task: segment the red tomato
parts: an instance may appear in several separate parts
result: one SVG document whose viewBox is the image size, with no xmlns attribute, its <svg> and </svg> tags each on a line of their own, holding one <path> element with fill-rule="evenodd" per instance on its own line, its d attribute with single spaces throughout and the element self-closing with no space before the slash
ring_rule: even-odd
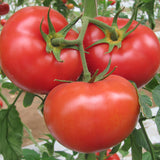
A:
<svg viewBox="0 0 160 160">
<path fill-rule="evenodd" d="M 103 80 L 93 83 L 79 82 L 75 82 L 67 84 L 62 84 L 54 88 L 49 94 L 45 102 L 44 107 L 44 116 L 46 124 L 48 128 L 51 133 L 62 145 L 76 151 L 81 152 L 95 152 L 109 148 L 114 145 L 120 142 L 128 136 L 133 130 L 136 124 L 139 113 L 139 107 L 138 98 L 136 90 L 130 82 L 122 77 L 114 75 L 112 75 Z"/>
<path fill-rule="evenodd" d="M 8 13 L 9 11 L 9 4 L 4 2 L 0 2 L 0 15 L 4 15 Z"/>
<path fill-rule="evenodd" d="M 0 108 L 2 108 L 3 107 L 3 103 L 0 99 Z"/>
<path fill-rule="evenodd" d="M 67 4 L 66 3 L 66 7 L 69 9 L 73 9 L 74 7 L 75 6 L 71 3 Z"/>
<path fill-rule="evenodd" d="M 106 155 L 108 158 L 103 159 L 106 160 L 120 160 L 119 156 L 117 155 L 119 154 L 114 153 L 116 154 L 110 155 L 111 149 L 107 149 Z M 99 152 L 97 152 L 96 155 L 99 156 Z"/>
<path fill-rule="evenodd" d="M 5 19 L 1 19 L 0 22 L 1 25 L 4 26 L 7 20 Z"/>
<path fill-rule="evenodd" d="M 62 0 L 63 3 L 66 3 L 68 1 L 66 0 Z"/>
<path fill-rule="evenodd" d="M 100 73 L 107 67 L 110 57 L 111 59 L 111 63 L 110 72 L 116 65 L 117 67 L 113 74 L 116 74 L 125 77 L 126 79 L 134 81 L 137 85 L 139 87 L 146 83 L 154 76 L 156 72 L 159 67 L 160 61 L 160 44 L 158 39 L 152 30 L 145 26 L 139 25 L 137 29 L 127 36 L 122 42 L 121 48 L 114 47 L 114 49 L 109 53 L 105 53 L 108 51 L 109 45 L 105 43 L 102 43 L 94 46 L 87 50 L 90 54 L 86 54 L 86 57 L 89 69 L 92 74 L 98 69 Z M 104 33 L 99 28 L 92 24 L 90 24 L 86 32 L 84 39 L 84 47 L 88 47 L 95 42 L 105 37 Z M 97 19 L 109 25 L 112 25 L 113 18 L 101 17 L 97 17 Z M 118 18 L 118 27 L 121 28 L 128 22 L 128 19 L 124 19 Z M 134 20 L 132 24 L 129 29 L 129 30 L 134 28 L 138 23 Z"/>
<path fill-rule="evenodd" d="M 109 5 L 114 5 L 116 2 L 116 0 L 109 0 L 107 1 L 112 3 Z"/>
<path fill-rule="evenodd" d="M 66 80 L 76 80 L 80 75 L 82 71 L 81 59 L 80 56 L 79 51 L 72 49 L 62 49 L 60 58 L 64 62 L 58 62 L 52 53 L 46 53 L 46 43 L 42 37 L 40 30 L 40 22 L 44 16 L 44 20 L 42 26 L 42 30 L 46 33 L 48 33 L 48 28 L 47 17 L 48 7 L 35 6 L 33 7 L 27 7 L 20 10 L 13 15 L 7 22 L 3 28 L 0 38 L 0 61 L 2 68 L 4 72 L 13 83 L 24 90 L 31 92 L 38 93 L 48 93 L 52 88 L 61 83 L 62 82 L 54 81 L 55 79 Z M 65 26 L 68 24 L 65 18 L 58 12 L 52 9 L 50 12 L 51 22 L 52 20 L 56 32 L 61 30 Z M 78 34 L 74 31 L 70 30 L 65 38 L 72 40 L 77 38 Z"/>
</svg>

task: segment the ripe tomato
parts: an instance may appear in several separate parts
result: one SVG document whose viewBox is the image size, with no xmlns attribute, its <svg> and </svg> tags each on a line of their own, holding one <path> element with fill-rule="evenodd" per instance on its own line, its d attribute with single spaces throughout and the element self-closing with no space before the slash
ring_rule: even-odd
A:
<svg viewBox="0 0 160 160">
<path fill-rule="evenodd" d="M 0 108 L 2 108 L 3 107 L 3 103 L 0 99 Z"/>
<path fill-rule="evenodd" d="M 1 19 L 0 22 L 1 25 L 4 26 L 7 20 L 5 19 Z"/>
<path fill-rule="evenodd" d="M 128 136 L 133 130 L 136 124 L 139 113 L 139 107 L 138 98 L 136 90 L 130 82 L 122 77 L 115 75 L 111 75 L 103 80 L 93 83 L 79 82 L 75 82 L 67 84 L 62 84 L 56 87 L 51 91 L 46 99 L 44 106 L 44 118 L 47 126 L 52 135 L 63 145 L 73 150 L 80 152 L 95 152 L 109 148 L 114 145 L 120 142 Z"/>
<path fill-rule="evenodd" d="M 86 57 L 89 69 L 93 75 L 98 68 L 100 73 L 105 69 L 108 64 L 110 57 L 111 59 L 111 63 L 110 72 L 116 65 L 117 67 L 113 74 L 116 74 L 125 77 L 126 79 L 134 81 L 137 85 L 139 87 L 146 83 L 154 76 L 156 72 L 159 67 L 160 61 L 160 44 L 158 39 L 152 30 L 147 27 L 140 24 L 137 29 L 127 36 L 122 42 L 121 48 L 114 47 L 110 53 L 105 53 L 108 51 L 109 45 L 105 43 L 98 44 L 88 49 L 89 54 L 86 54 Z M 105 37 L 104 33 L 99 28 L 92 24 L 90 24 L 86 32 L 84 39 L 84 47 L 88 47 L 95 42 Z M 109 25 L 112 25 L 113 18 L 101 17 L 97 17 L 96 19 L 101 21 Z M 128 19 L 119 18 L 117 23 L 119 28 L 122 28 L 128 21 Z M 134 20 L 132 24 L 129 29 L 129 30 L 134 28 L 138 23 Z"/>
<path fill-rule="evenodd" d="M 0 15 L 4 15 L 8 13 L 9 11 L 9 4 L 4 2 L 0 2 Z"/>
<path fill-rule="evenodd" d="M 49 8 L 40 6 L 35 6 L 33 7 L 27 7 L 20 10 L 13 15 L 7 22 L 3 28 L 0 38 L 0 61 L 2 69 L 8 78 L 16 85 L 24 90 L 31 92 L 38 93 L 48 93 L 52 88 L 61 83 L 61 82 L 53 80 L 57 79 L 64 80 L 76 80 L 80 75 L 82 71 L 82 67 L 81 62 L 79 51 L 72 49 L 62 49 L 60 58 L 64 61 L 59 63 L 54 57 L 53 53 L 46 53 L 46 43 L 42 37 L 40 30 L 40 22 L 44 16 L 44 20 L 42 26 L 42 30 L 46 33 L 48 33 L 47 13 Z M 61 30 L 62 28 L 68 24 L 65 18 L 58 12 L 52 9 L 50 12 L 50 16 L 56 32 Z M 66 39 L 72 40 L 77 38 L 78 34 L 74 31 L 70 30 L 66 36 Z"/>
<path fill-rule="evenodd" d="M 107 149 L 106 155 L 108 158 L 103 159 L 106 160 L 120 160 L 119 156 L 117 155 L 119 154 L 114 153 L 116 154 L 110 155 L 111 149 Z M 96 155 L 99 156 L 99 152 L 97 152 Z"/>
<path fill-rule="evenodd" d="M 116 2 L 116 0 L 109 0 L 107 1 L 112 3 L 109 5 L 114 5 Z"/>
<path fill-rule="evenodd" d="M 66 7 L 69 9 L 73 9 L 74 7 L 75 6 L 71 3 L 67 4 L 66 3 Z"/>
<path fill-rule="evenodd" d="M 68 1 L 66 0 L 62 0 L 63 3 L 66 3 Z"/>
</svg>

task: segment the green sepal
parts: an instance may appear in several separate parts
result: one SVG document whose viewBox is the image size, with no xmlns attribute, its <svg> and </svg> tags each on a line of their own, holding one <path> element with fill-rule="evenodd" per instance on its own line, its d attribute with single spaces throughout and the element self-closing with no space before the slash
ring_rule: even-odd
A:
<svg viewBox="0 0 160 160">
<path fill-rule="evenodd" d="M 70 23 L 61 30 L 58 32 L 63 35 L 64 35 L 64 37 L 67 35 L 68 31 L 72 29 L 72 28 L 78 21 L 82 16 L 81 14 L 78 18 L 77 16 L 73 21 L 70 22 L 72 23 Z"/>
</svg>

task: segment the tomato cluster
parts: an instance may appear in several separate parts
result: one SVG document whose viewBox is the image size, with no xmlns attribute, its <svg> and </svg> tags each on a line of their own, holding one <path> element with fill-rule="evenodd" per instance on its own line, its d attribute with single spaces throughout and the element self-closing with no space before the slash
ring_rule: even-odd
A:
<svg viewBox="0 0 160 160">
<path fill-rule="evenodd" d="M 129 80 L 134 81 L 138 87 L 142 86 L 152 78 L 158 69 L 160 62 L 160 45 L 158 40 L 152 30 L 144 26 L 140 25 L 131 33 L 123 39 L 121 39 L 123 34 L 121 28 L 130 20 L 126 19 L 118 19 L 116 31 L 118 32 L 118 38 L 114 40 L 108 30 L 103 31 L 93 23 L 89 24 L 81 42 L 82 48 L 89 53 L 85 55 L 88 68 L 92 75 L 91 80 L 86 82 L 80 80 L 84 67 L 82 70 L 83 63 L 82 54 L 77 47 L 79 43 L 77 42 L 75 46 L 68 46 L 61 41 L 63 37 L 63 42 L 70 41 L 70 43 L 78 39 L 79 34 L 70 28 L 66 35 L 61 34 L 68 24 L 67 20 L 58 12 L 52 9 L 48 13 L 49 7 L 32 6 L 24 8 L 15 13 L 7 22 L 4 26 L 0 36 L 0 65 L 7 76 L 13 83 L 22 89 L 29 92 L 41 94 L 48 94 L 44 106 L 44 118 L 47 126 L 52 135 L 63 145 L 73 150 L 80 152 L 95 152 L 107 149 L 119 143 L 131 134 L 137 122 L 140 110 L 138 94 L 136 89 Z M 94 78 L 97 69 L 99 76 L 108 65 L 111 59 L 110 71 L 117 67 L 113 74 L 98 80 L 97 82 Z M 114 18 L 98 17 L 95 19 L 111 26 Z M 111 52 L 107 53 L 112 45 L 119 43 L 119 41 L 122 41 L 121 47 L 116 46 L 112 48 Z M 138 25 L 134 20 L 128 29 L 129 31 Z M 104 39 L 110 42 L 110 44 L 100 41 Z M 64 82 L 64 80 L 73 82 L 71 83 Z M 52 45 L 53 41 L 58 43 Z M 102 43 L 93 44 L 98 41 Z M 52 49 L 50 52 L 49 47 Z"/>
</svg>

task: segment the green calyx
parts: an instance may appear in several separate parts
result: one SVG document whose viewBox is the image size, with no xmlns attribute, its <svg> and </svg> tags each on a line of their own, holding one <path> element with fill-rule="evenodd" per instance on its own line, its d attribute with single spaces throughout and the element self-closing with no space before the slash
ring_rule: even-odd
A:
<svg viewBox="0 0 160 160">
<path fill-rule="evenodd" d="M 49 34 L 44 33 L 42 29 L 42 24 L 44 19 L 43 18 L 40 24 L 40 31 L 42 36 L 46 43 L 46 51 L 49 53 L 53 53 L 53 54 L 58 62 L 63 62 L 60 57 L 61 51 L 62 49 L 67 48 L 71 48 L 76 49 L 75 46 L 72 46 L 67 43 L 68 42 L 65 38 L 68 32 L 73 26 L 80 18 L 81 17 L 79 17 L 74 20 L 69 24 L 63 28 L 63 29 L 58 32 L 55 31 L 54 26 L 53 26 L 49 15 L 50 9 L 50 7 L 48 13 L 47 17 L 49 30 Z"/>
<path fill-rule="evenodd" d="M 131 33 L 139 26 L 139 23 L 132 29 L 128 31 L 128 30 L 132 23 L 134 19 L 138 9 L 142 4 L 141 2 L 134 10 L 131 18 L 125 26 L 119 29 L 117 23 L 119 15 L 123 10 L 124 8 L 119 10 L 113 19 L 112 25 L 110 26 L 104 23 L 99 21 L 100 20 L 92 19 L 90 17 L 89 21 L 94 24 L 102 30 L 105 35 L 106 36 L 98 41 L 97 41 L 88 47 L 85 49 L 87 49 L 98 44 L 105 43 L 107 43 L 109 46 L 108 52 L 105 53 L 110 53 L 116 45 L 117 48 L 121 48 L 122 41 Z"/>
</svg>

